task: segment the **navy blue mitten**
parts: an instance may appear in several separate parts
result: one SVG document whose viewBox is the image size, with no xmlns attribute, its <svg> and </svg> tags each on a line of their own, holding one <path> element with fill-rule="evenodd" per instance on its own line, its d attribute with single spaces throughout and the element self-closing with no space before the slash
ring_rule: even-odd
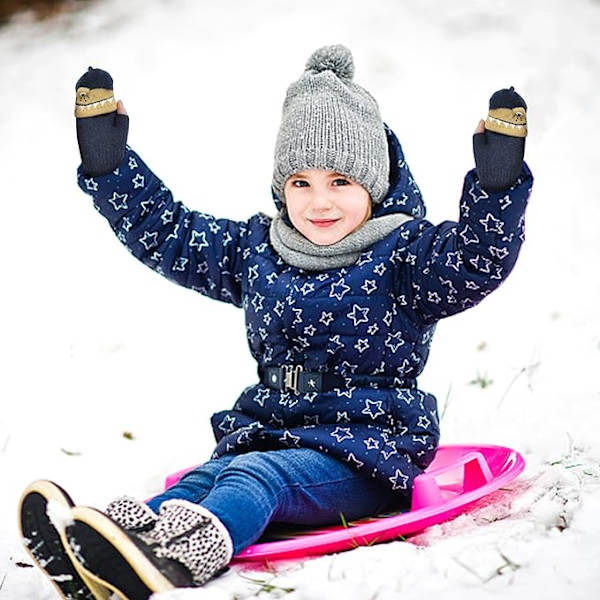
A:
<svg viewBox="0 0 600 600">
<path fill-rule="evenodd" d="M 506 190 L 513 185 L 521 172 L 524 154 L 525 138 L 527 134 L 526 113 L 527 107 L 523 98 L 512 88 L 500 90 L 493 94 L 490 100 L 488 116 L 485 123 L 485 132 L 473 134 L 473 148 L 477 172 L 482 188 L 489 192 L 496 192 Z"/>
<path fill-rule="evenodd" d="M 113 80 L 109 73 L 100 69 L 89 67 L 88 71 L 76 82 L 76 104 L 75 109 L 77 136 L 82 163 L 83 172 L 88 175 L 104 175 L 115 169 L 123 160 L 127 139 L 129 120 L 127 115 L 121 115 L 116 112 L 117 106 L 113 92 Z"/>
</svg>

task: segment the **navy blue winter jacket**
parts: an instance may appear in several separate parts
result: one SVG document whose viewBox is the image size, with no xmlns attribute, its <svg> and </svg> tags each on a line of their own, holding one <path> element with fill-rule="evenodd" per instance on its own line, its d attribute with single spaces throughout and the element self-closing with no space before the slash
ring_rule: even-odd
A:
<svg viewBox="0 0 600 600">
<path fill-rule="evenodd" d="M 435 397 L 418 389 L 415 381 L 425 365 L 437 320 L 472 307 L 502 283 L 514 266 L 524 235 L 524 212 L 533 180 L 527 165 L 512 189 L 488 195 L 480 186 L 474 169 L 466 175 L 460 206 L 460 221 L 434 225 L 424 219 L 425 206 L 394 134 L 387 129 L 391 168 L 389 193 L 382 203 L 374 206 L 373 217 L 400 211 L 414 217 L 363 252 L 354 265 L 311 273 L 285 263 L 269 242 L 270 217 L 260 213 L 241 223 L 193 211 L 174 201 L 171 193 L 130 148 L 116 171 L 101 177 L 86 177 L 79 168 L 78 180 L 123 243 L 142 262 L 178 284 L 244 309 L 250 350 L 261 374 L 268 366 L 301 365 L 307 370 L 343 375 L 346 386 L 323 392 L 299 393 L 275 390 L 258 383 L 245 388 L 231 409 L 213 414 L 212 425 L 218 443 L 213 456 L 257 450 L 308 447 L 327 453 L 405 496 L 409 497 L 413 480 L 433 459 L 440 435 Z"/>
</svg>

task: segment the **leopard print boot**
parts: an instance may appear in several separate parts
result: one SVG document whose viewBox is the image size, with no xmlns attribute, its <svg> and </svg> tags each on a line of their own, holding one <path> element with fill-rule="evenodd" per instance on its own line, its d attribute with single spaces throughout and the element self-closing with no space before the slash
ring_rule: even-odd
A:
<svg viewBox="0 0 600 600">
<path fill-rule="evenodd" d="M 152 547 L 153 553 L 160 558 L 167 558 L 178 561 L 190 571 L 195 585 L 201 585 L 224 568 L 232 558 L 233 552 L 231 537 L 222 522 L 213 514 L 203 507 L 184 500 L 168 500 L 161 505 L 159 518 L 152 531 L 152 538 L 157 544 Z"/>
<path fill-rule="evenodd" d="M 108 516 L 116 522 L 123 529 L 140 534 L 144 537 L 151 536 L 151 531 L 158 520 L 158 516 L 144 503 L 139 501 L 132 497 L 128 496 L 121 496 L 110 503 L 104 512 Z M 146 536 L 142 535 L 146 532 Z"/>
</svg>

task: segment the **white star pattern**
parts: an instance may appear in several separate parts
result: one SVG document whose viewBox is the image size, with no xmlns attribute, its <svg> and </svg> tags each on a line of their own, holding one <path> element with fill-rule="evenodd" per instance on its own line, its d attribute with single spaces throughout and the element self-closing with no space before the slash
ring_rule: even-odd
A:
<svg viewBox="0 0 600 600">
<path fill-rule="evenodd" d="M 112 198 L 109 199 L 109 203 L 112 204 L 115 210 L 127 209 L 128 208 L 127 204 L 128 194 L 119 194 L 115 191 L 113 194 Z"/>
<path fill-rule="evenodd" d="M 392 489 L 395 490 L 401 489 L 406 491 L 407 487 L 407 483 L 409 479 L 409 476 L 404 474 L 400 469 L 396 469 L 394 476 L 389 478 L 389 480 L 393 485 Z"/>
<path fill-rule="evenodd" d="M 133 186 L 134 184 L 134 189 L 141 188 L 143 188 L 145 180 L 144 176 L 140 173 L 138 173 L 132 180 Z"/>
<path fill-rule="evenodd" d="M 504 224 L 501 220 L 497 219 L 490 213 L 488 213 L 485 219 L 478 220 L 484 227 L 486 232 L 494 232 L 500 234 L 504 234 L 503 228 Z"/>
<path fill-rule="evenodd" d="M 330 338 L 329 339 L 329 346 L 333 345 L 334 346 L 330 347 L 327 348 L 327 352 L 331 354 L 335 354 L 338 350 L 344 347 L 344 345 L 340 340 L 340 336 L 341 335 L 337 334 Z"/>
<path fill-rule="evenodd" d="M 199 250 L 205 247 L 209 246 L 208 242 L 206 239 L 206 232 L 203 231 L 199 232 L 195 230 L 192 230 L 191 235 L 191 239 L 189 243 L 189 247 L 195 247 Z"/>
<path fill-rule="evenodd" d="M 374 437 L 370 437 L 363 441 L 366 447 L 366 450 L 375 450 L 379 449 L 379 441 L 373 438 Z"/>
<path fill-rule="evenodd" d="M 340 443 L 345 440 L 352 439 L 355 437 L 351 432 L 350 428 L 340 427 L 338 426 L 330 435 L 335 438 L 338 443 Z"/>
<path fill-rule="evenodd" d="M 174 239 L 178 239 L 178 235 L 180 224 L 178 223 L 177 222 L 174 226 L 173 231 L 167 236 L 166 240 Z"/>
<path fill-rule="evenodd" d="M 359 338 L 354 346 L 359 353 L 361 354 L 370 347 L 369 340 L 366 338 Z"/>
<path fill-rule="evenodd" d="M 378 264 L 378 265 L 374 267 L 373 272 L 378 275 L 381 276 L 384 274 L 387 269 L 383 262 Z"/>
<path fill-rule="evenodd" d="M 300 447 L 299 443 L 301 438 L 298 436 L 294 435 L 288 430 L 286 430 L 283 436 L 278 439 L 283 444 L 289 447 Z"/>
<path fill-rule="evenodd" d="M 260 405 L 258 406 L 264 407 L 265 403 L 265 402 L 270 396 L 270 390 L 266 388 L 260 388 L 257 392 L 253 399 L 253 402 L 255 402 Z"/>
<path fill-rule="evenodd" d="M 505 258 L 509 255 L 509 252 L 508 248 L 499 248 L 494 246 L 490 246 L 489 249 L 491 255 L 501 260 Z"/>
<path fill-rule="evenodd" d="M 149 250 L 154 247 L 158 245 L 157 238 L 158 240 L 158 232 L 153 232 L 145 231 L 142 237 L 138 241 L 143 245 L 146 250 Z"/>
<path fill-rule="evenodd" d="M 430 426 L 431 422 L 430 421 L 425 415 L 420 415 L 416 426 L 421 428 L 426 429 Z"/>
<path fill-rule="evenodd" d="M 367 328 L 367 333 L 370 335 L 375 335 L 379 330 L 379 325 L 376 323 L 374 323 Z"/>
<path fill-rule="evenodd" d="M 185 271 L 186 266 L 189 261 L 189 259 L 184 257 L 178 257 L 172 268 L 173 271 L 178 271 L 182 272 Z"/>
<path fill-rule="evenodd" d="M 252 286 L 253 286 L 255 280 L 259 277 L 258 270 L 258 265 L 252 265 L 252 266 L 248 268 L 248 281 L 251 287 Z"/>
<path fill-rule="evenodd" d="M 334 320 L 333 313 L 331 312 L 322 312 L 320 317 L 319 322 L 323 323 L 326 327 Z"/>
<path fill-rule="evenodd" d="M 361 461 L 358 459 L 356 457 L 353 453 L 349 453 L 348 458 L 347 457 L 346 462 L 353 463 L 354 467 L 354 468 L 359 469 L 363 467 L 364 465 L 364 461 Z"/>
<path fill-rule="evenodd" d="M 161 215 L 161 220 L 163 224 L 164 225 L 165 225 L 173 221 L 173 217 L 174 215 L 173 211 L 166 209 L 165 209 Z"/>
<path fill-rule="evenodd" d="M 465 245 L 473 243 L 479 243 L 479 238 L 467 224 L 463 230 L 460 235 L 463 240 Z"/>
<path fill-rule="evenodd" d="M 273 310 L 280 318 L 283 314 L 284 308 L 284 303 L 280 300 L 278 300 Z"/>
<path fill-rule="evenodd" d="M 351 319 L 355 328 L 361 323 L 367 323 L 369 320 L 367 316 L 370 308 L 362 308 L 355 303 L 351 312 L 347 314 L 347 317 Z"/>
<path fill-rule="evenodd" d="M 369 295 L 378 288 L 377 287 L 375 280 L 365 280 L 362 286 L 361 285 L 361 289 L 363 289 L 367 295 Z"/>
<path fill-rule="evenodd" d="M 382 407 L 382 401 L 374 401 L 367 399 L 365 402 L 365 408 L 360 412 L 369 416 L 374 420 L 379 416 L 386 414 Z"/>
<path fill-rule="evenodd" d="M 88 178 L 90 179 L 84 179 L 84 182 L 87 190 L 93 191 L 97 191 L 98 189 L 98 185 L 96 181 L 92 178 Z"/>
<path fill-rule="evenodd" d="M 472 184 L 470 189 L 468 193 L 471 197 L 472 198 L 474 203 L 477 204 L 480 200 L 485 199 L 489 197 L 487 193 L 482 189 L 477 190 L 474 184 Z"/>
<path fill-rule="evenodd" d="M 232 432 L 234 429 L 235 418 L 231 417 L 230 415 L 226 415 L 219 425 L 218 424 L 218 428 L 226 434 Z"/>
<path fill-rule="evenodd" d="M 395 354 L 399 348 L 405 344 L 405 342 L 402 338 L 402 333 L 403 332 L 399 331 L 393 334 L 389 332 L 383 345 L 387 347 Z"/>
<path fill-rule="evenodd" d="M 264 296 L 258 293 L 256 293 L 253 297 L 251 303 L 253 307 L 255 312 L 259 312 L 259 311 L 263 310 L 263 306 Z"/>
<path fill-rule="evenodd" d="M 504 210 L 513 203 L 510 199 L 509 195 L 506 195 L 506 196 L 499 200 L 499 205 L 500 203 L 501 210 Z"/>
<path fill-rule="evenodd" d="M 369 251 L 360 256 L 360 257 L 357 262 L 357 265 L 360 266 L 372 262 L 372 257 L 373 251 Z"/>
<path fill-rule="evenodd" d="M 338 281 L 332 284 L 329 296 L 341 301 L 346 293 L 352 289 L 345 282 L 343 278 Z"/>
<path fill-rule="evenodd" d="M 347 411 L 339 412 L 338 410 L 336 417 L 336 422 L 342 422 L 349 423 L 350 421 Z"/>
<path fill-rule="evenodd" d="M 441 302 L 441 298 L 437 292 L 435 291 L 429 291 L 427 294 L 427 298 L 429 302 L 431 302 L 435 304 L 439 304 Z"/>
<path fill-rule="evenodd" d="M 460 250 L 455 252 L 448 252 L 446 256 L 447 258 L 445 266 L 452 268 L 457 272 L 460 270 L 460 265 L 463 263 Z"/>
<path fill-rule="evenodd" d="M 387 441 L 386 441 L 385 445 L 381 452 L 384 457 L 385 460 L 387 460 L 393 455 L 397 454 L 396 442 L 393 440 L 389 440 Z"/>
<path fill-rule="evenodd" d="M 300 287 L 300 292 L 301 292 L 304 297 L 308 294 L 313 292 L 315 288 L 314 283 L 305 282 L 301 288 Z"/>
</svg>

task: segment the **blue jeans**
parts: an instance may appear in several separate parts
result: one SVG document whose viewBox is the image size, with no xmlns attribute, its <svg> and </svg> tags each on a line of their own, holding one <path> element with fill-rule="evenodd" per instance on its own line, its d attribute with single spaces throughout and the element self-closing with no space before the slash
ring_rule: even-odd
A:
<svg viewBox="0 0 600 600">
<path fill-rule="evenodd" d="M 258 540 L 270 522 L 310 525 L 341 524 L 340 512 L 348 521 L 379 512 L 398 503 L 397 496 L 379 483 L 353 470 L 342 462 L 312 449 L 300 448 L 268 451 L 254 451 L 239 455 L 226 455 L 210 461 L 188 473 L 174 486 L 148 501 L 149 508 L 158 513 L 161 503 L 170 499 L 182 499 L 201 505 L 218 517 L 227 529 L 232 539 L 235 555 Z"/>
</svg>

